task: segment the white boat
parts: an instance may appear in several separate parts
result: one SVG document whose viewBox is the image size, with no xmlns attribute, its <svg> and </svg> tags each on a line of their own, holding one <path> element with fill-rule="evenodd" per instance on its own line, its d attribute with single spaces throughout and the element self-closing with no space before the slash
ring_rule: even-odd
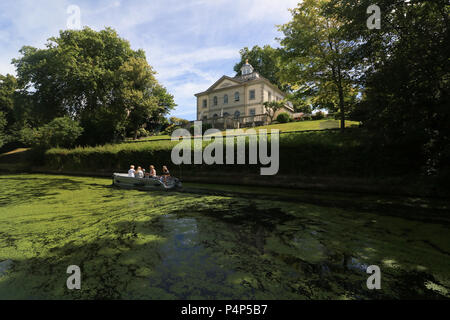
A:
<svg viewBox="0 0 450 320">
<path fill-rule="evenodd" d="M 113 185 L 123 188 L 128 188 L 144 190 L 168 190 L 180 188 L 183 186 L 180 180 L 174 177 L 169 176 L 165 179 L 159 177 L 157 178 L 143 178 L 131 177 L 127 174 L 117 173 L 113 173 Z"/>
</svg>

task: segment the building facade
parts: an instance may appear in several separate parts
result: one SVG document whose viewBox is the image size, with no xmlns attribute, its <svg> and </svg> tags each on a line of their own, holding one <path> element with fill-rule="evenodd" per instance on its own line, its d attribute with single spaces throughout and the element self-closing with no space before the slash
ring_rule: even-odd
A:
<svg viewBox="0 0 450 320">
<path fill-rule="evenodd" d="M 245 126 L 249 124 L 267 124 L 268 118 L 263 103 L 267 101 L 279 101 L 285 99 L 285 94 L 275 85 L 255 71 L 247 60 L 241 69 L 241 76 L 231 77 L 223 76 L 210 87 L 206 91 L 196 94 L 197 100 L 197 120 L 216 124 L 228 122 L 228 127 L 234 127 Z M 286 112 L 291 115 L 295 112 L 292 106 L 288 101 L 283 109 L 276 113 Z"/>
</svg>

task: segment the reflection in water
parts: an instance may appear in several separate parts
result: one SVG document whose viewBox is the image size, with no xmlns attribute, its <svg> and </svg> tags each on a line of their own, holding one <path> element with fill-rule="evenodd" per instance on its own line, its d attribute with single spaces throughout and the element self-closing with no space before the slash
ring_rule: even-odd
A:
<svg viewBox="0 0 450 320">
<path fill-rule="evenodd" d="M 160 288 L 181 299 L 186 299 L 190 297 L 208 297 L 213 298 L 218 293 L 204 285 L 207 283 L 215 283 L 219 285 L 224 282 L 228 275 L 232 273 L 217 264 L 212 253 L 201 241 L 199 226 L 196 218 L 177 218 L 177 215 L 169 214 L 160 217 L 154 224 L 161 228 L 166 240 L 159 249 L 161 257 L 161 262 L 155 269 L 155 273 L 150 277 L 149 282 L 150 286 L 155 286 Z M 153 299 L 158 299 L 160 296 L 154 296 Z"/>
</svg>

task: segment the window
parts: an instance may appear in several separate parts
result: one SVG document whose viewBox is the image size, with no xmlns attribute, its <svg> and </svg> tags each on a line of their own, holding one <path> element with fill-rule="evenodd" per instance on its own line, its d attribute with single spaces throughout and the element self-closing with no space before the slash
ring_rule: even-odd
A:
<svg viewBox="0 0 450 320">
<path fill-rule="evenodd" d="M 207 115 L 203 116 L 203 120 L 207 121 L 205 120 L 207 120 L 207 116 L 205 116 Z"/>
<path fill-rule="evenodd" d="M 250 109 L 249 112 L 250 117 L 251 116 L 255 116 L 256 114 L 255 109 Z"/>
<path fill-rule="evenodd" d="M 224 104 L 228 104 L 228 95 L 224 95 Z"/>
<path fill-rule="evenodd" d="M 228 112 L 224 112 L 223 117 L 228 117 L 230 114 Z"/>
<path fill-rule="evenodd" d="M 250 90 L 249 93 L 249 97 L 250 95 L 249 99 L 251 100 L 255 100 L 255 90 Z"/>
<path fill-rule="evenodd" d="M 234 119 L 235 117 L 236 119 L 240 117 L 240 111 L 236 110 L 238 111 L 235 111 L 234 115 Z"/>
<path fill-rule="evenodd" d="M 216 115 L 215 113 L 213 116 L 213 119 L 217 119 L 218 117 L 217 113 Z"/>
<path fill-rule="evenodd" d="M 214 96 L 213 101 L 214 106 L 217 106 L 218 102 L 218 100 L 217 96 Z"/>
<path fill-rule="evenodd" d="M 205 98 L 203 101 L 203 108 L 207 108 L 207 101 Z"/>
<path fill-rule="evenodd" d="M 272 100 L 272 96 L 271 92 L 268 92 L 268 101 L 270 102 Z"/>
<path fill-rule="evenodd" d="M 240 99 L 240 97 L 239 92 L 235 92 L 235 101 L 239 101 Z"/>
</svg>

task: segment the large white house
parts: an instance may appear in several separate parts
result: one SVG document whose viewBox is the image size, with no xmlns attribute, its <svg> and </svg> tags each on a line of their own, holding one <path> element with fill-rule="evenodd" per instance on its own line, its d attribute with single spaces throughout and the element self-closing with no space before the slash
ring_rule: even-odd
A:
<svg viewBox="0 0 450 320">
<path fill-rule="evenodd" d="M 212 122 L 226 122 L 233 123 L 236 128 L 236 121 L 242 125 L 258 122 L 267 123 L 268 118 L 263 103 L 267 101 L 277 101 L 285 99 L 285 94 L 275 85 L 255 71 L 253 67 L 249 64 L 248 59 L 241 69 L 241 76 L 230 77 L 228 76 L 223 76 L 204 92 L 194 94 L 197 98 L 197 120 Z M 291 115 L 295 112 L 292 105 L 289 101 L 283 109 L 276 113 L 286 112 Z"/>
</svg>

